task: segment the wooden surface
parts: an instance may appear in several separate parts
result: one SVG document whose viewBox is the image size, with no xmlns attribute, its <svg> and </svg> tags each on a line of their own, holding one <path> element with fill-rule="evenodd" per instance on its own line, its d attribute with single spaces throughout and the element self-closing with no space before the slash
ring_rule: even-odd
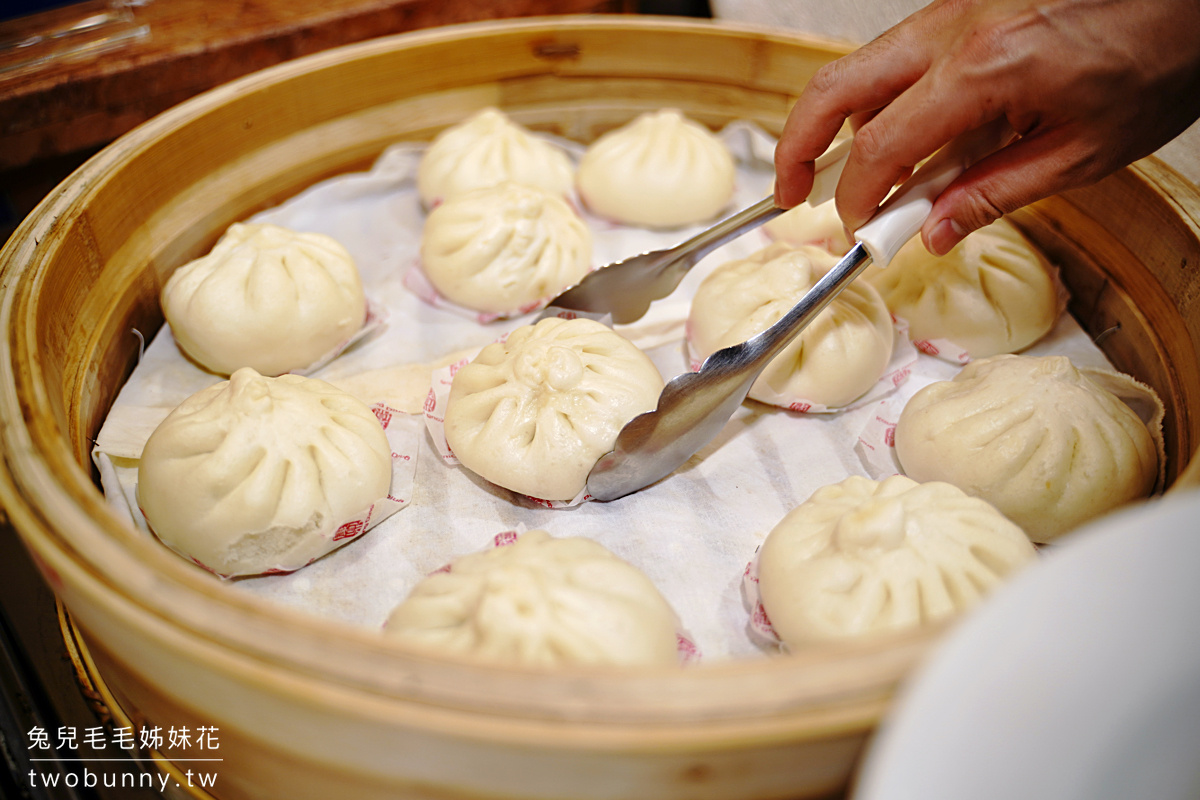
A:
<svg viewBox="0 0 1200 800">
<path fill-rule="evenodd" d="M 637 5 L 629 0 L 157 0 L 132 8 L 135 22 L 149 26 L 149 36 L 97 57 L 60 61 L 0 78 L 0 171 L 103 144 L 160 112 L 200 92 L 263 67 L 340 45 L 393 33 L 462 22 L 550 14 L 630 11 Z M 29 16 L 0 24 L 0 40 L 21 39 L 68 21 L 97 8 L 87 4 Z"/>
</svg>

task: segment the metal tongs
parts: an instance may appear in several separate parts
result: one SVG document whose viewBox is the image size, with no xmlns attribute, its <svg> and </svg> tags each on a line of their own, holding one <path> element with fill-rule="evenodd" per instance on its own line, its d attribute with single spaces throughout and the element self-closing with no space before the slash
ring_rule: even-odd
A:
<svg viewBox="0 0 1200 800">
<path fill-rule="evenodd" d="M 714 352 L 697 371 L 679 375 L 665 385 L 655 410 L 636 416 L 621 429 L 612 451 L 600 457 L 588 475 L 586 487 L 593 500 L 611 501 L 644 488 L 667 476 L 713 439 L 730 419 L 763 369 L 823 310 L 834 297 L 872 262 L 885 267 L 904 243 L 919 232 L 937 196 L 967 167 L 1004 145 L 1014 134 L 1003 118 L 957 138 L 946 145 L 886 200 L 874 217 L 855 232 L 856 244 L 790 311 L 769 328 L 745 342 Z M 594 271 L 553 300 L 544 316 L 563 309 L 612 314 L 615 323 L 629 323 L 643 316 L 652 301 L 670 295 L 690 268 L 710 251 L 784 212 L 769 197 L 673 248 L 639 255 Z M 814 206 L 831 198 L 849 151 L 848 139 L 818 159 L 816 180 L 808 201 Z"/>
</svg>

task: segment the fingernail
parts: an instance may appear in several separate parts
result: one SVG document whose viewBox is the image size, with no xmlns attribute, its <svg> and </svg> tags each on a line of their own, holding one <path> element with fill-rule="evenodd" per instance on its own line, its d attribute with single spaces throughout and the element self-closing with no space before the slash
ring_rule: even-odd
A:
<svg viewBox="0 0 1200 800">
<path fill-rule="evenodd" d="M 946 254 L 958 244 L 968 234 L 954 219 L 944 218 L 933 227 L 926 241 L 927 248 L 935 255 L 942 256 Z"/>
<path fill-rule="evenodd" d="M 839 208 L 838 212 L 849 241 L 856 241 L 855 232 L 870 219 L 857 220 L 859 219 L 849 218 L 842 216 Z"/>
</svg>

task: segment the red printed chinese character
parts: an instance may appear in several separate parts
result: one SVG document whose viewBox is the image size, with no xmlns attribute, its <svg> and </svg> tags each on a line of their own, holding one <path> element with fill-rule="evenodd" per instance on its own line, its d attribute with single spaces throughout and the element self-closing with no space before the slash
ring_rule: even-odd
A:
<svg viewBox="0 0 1200 800">
<path fill-rule="evenodd" d="M 372 410 L 384 429 L 387 429 L 392 418 L 391 410 L 382 404 L 377 404 L 371 408 Z"/>
<path fill-rule="evenodd" d="M 773 631 L 773 627 L 763 605 L 760 603 L 757 604 L 752 617 L 753 623 L 762 629 Z"/>
<path fill-rule="evenodd" d="M 339 527 L 333 536 L 331 541 L 340 541 L 346 539 L 352 538 L 362 533 L 365 528 L 365 522 L 362 520 L 356 520 L 345 523 Z"/>
<path fill-rule="evenodd" d="M 931 356 L 937 356 L 940 352 L 939 348 L 931 342 L 927 340 L 919 340 L 913 342 L 914 345 L 918 350 Z"/>
<path fill-rule="evenodd" d="M 677 651 L 684 663 L 696 660 L 699 656 L 699 650 L 693 641 L 677 633 Z"/>
<path fill-rule="evenodd" d="M 494 538 L 494 545 L 497 547 L 507 546 L 515 543 L 518 539 L 518 535 L 516 531 L 506 531 L 496 535 Z"/>
</svg>

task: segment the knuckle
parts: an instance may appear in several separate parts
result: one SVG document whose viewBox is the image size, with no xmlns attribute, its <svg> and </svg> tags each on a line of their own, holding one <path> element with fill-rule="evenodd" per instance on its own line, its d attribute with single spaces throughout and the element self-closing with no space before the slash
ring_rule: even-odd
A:
<svg viewBox="0 0 1200 800">
<path fill-rule="evenodd" d="M 852 147 L 858 160 L 865 165 L 877 165 L 885 159 L 890 138 L 881 123 L 872 120 L 861 127 L 856 133 Z"/>
<path fill-rule="evenodd" d="M 833 61 L 822 66 L 810 79 L 804 91 L 824 97 L 835 95 L 840 84 L 843 71 L 839 61 Z"/>
<path fill-rule="evenodd" d="M 962 39 L 959 50 L 959 55 L 968 62 L 991 62 L 997 59 L 1003 60 L 1004 56 L 1008 53 L 1011 43 L 1011 32 L 1003 25 L 992 23 L 982 23 L 969 30 Z"/>
<path fill-rule="evenodd" d="M 1013 209 L 1005 209 L 1003 203 L 985 191 L 967 191 L 960 200 L 958 213 L 954 216 L 961 226 L 968 231 L 973 231 L 987 226 L 999 219 Z"/>
<path fill-rule="evenodd" d="M 1031 30 L 1037 26 L 1036 14 L 1025 13 L 992 20 L 981 20 L 964 32 L 954 46 L 950 60 L 954 69 L 975 86 L 996 88 L 998 84 L 1006 86 L 1026 81 L 1034 64 L 1045 59 L 1044 48 L 1037 43 L 1038 38 Z"/>
<path fill-rule="evenodd" d="M 1112 147 L 1103 140 L 1084 137 L 1063 148 L 1058 167 L 1055 171 L 1053 178 L 1054 184 L 1066 188 L 1087 185 L 1097 181 L 1119 168 L 1123 164 L 1133 161 L 1133 157 L 1124 158 L 1124 153 L 1118 154 L 1118 149 Z"/>
</svg>

